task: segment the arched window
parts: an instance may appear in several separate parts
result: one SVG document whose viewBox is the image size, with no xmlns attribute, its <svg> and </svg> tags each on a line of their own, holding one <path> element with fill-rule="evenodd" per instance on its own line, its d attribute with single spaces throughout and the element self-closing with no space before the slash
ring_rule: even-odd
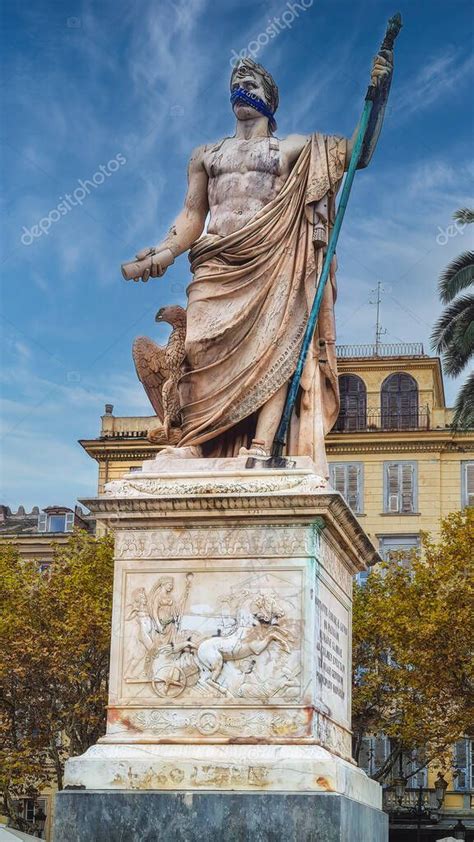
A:
<svg viewBox="0 0 474 842">
<path fill-rule="evenodd" d="M 364 381 L 356 375 L 349 374 L 339 376 L 340 404 L 340 412 L 335 426 L 335 430 L 340 431 L 350 431 L 365 430 L 367 421 L 367 400 L 366 387 Z"/>
<path fill-rule="evenodd" d="M 418 421 L 419 416 L 418 386 L 415 379 L 407 373 L 400 372 L 389 375 L 383 383 L 381 389 L 381 399 L 382 429 L 394 430 L 417 429 L 419 425 Z"/>
</svg>

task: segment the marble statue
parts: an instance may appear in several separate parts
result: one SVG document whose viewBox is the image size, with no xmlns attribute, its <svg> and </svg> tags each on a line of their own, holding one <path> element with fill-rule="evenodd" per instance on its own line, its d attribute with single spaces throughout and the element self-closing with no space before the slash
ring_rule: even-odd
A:
<svg viewBox="0 0 474 842">
<path fill-rule="evenodd" d="M 185 358 L 177 384 L 180 408 L 179 419 L 167 424 L 167 440 L 177 456 L 232 457 L 256 443 L 268 453 L 280 418 L 289 380 L 293 372 L 334 217 L 336 194 L 349 162 L 354 140 L 337 136 L 292 134 L 280 140 L 275 134 L 279 91 L 270 73 L 250 59 L 244 59 L 233 69 L 230 84 L 232 106 L 237 121 L 234 135 L 197 148 L 190 158 L 185 204 L 162 243 L 137 253 L 137 262 L 122 266 L 124 277 L 144 280 L 162 276 L 178 255 L 188 251 L 193 277 L 187 291 Z M 336 296 L 335 260 L 325 292 L 312 349 L 305 364 L 298 400 L 289 431 L 287 454 L 312 457 L 322 476 L 328 475 L 323 440 L 337 418 L 339 402 L 335 345 L 334 303 Z M 366 137 L 359 166 L 364 168 L 370 161 L 381 129 L 386 99 L 381 95 Z M 373 61 L 371 84 L 382 91 L 393 71 L 393 53 L 382 49 Z"/>
</svg>

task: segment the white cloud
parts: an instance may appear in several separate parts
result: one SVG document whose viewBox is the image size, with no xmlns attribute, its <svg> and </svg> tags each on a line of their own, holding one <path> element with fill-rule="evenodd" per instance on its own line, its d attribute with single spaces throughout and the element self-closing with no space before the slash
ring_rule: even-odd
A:
<svg viewBox="0 0 474 842">
<path fill-rule="evenodd" d="M 451 93 L 459 86 L 467 81 L 471 75 L 474 67 L 474 55 L 470 54 L 466 56 L 464 50 L 448 47 L 444 52 L 423 63 L 417 75 L 398 88 L 396 101 L 392 103 L 392 107 L 399 121 L 405 121 L 412 115 L 428 109 L 444 97 Z"/>
</svg>

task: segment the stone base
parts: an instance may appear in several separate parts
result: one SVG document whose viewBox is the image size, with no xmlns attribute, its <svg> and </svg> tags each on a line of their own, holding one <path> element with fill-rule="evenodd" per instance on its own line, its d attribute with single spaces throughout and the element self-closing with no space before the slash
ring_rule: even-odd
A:
<svg viewBox="0 0 474 842">
<path fill-rule="evenodd" d="M 355 765 L 333 755 L 323 747 L 312 745 L 167 745 L 144 744 L 132 746 L 99 744 L 92 747 L 82 756 L 69 759 L 66 764 L 64 786 L 89 790 L 164 791 L 238 791 L 258 793 L 271 791 L 333 793 L 377 809 L 381 807 L 381 786 Z"/>
<path fill-rule="evenodd" d="M 388 816 L 381 811 L 335 793 L 246 793 L 145 792 L 61 791 L 56 798 L 56 809 L 54 842 L 171 842 L 275 842 L 386 842 L 388 838 Z"/>
</svg>

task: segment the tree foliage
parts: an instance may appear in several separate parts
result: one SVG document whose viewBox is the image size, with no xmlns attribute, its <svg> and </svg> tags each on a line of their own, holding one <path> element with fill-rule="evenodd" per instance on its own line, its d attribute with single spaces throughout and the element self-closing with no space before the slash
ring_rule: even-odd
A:
<svg viewBox="0 0 474 842">
<path fill-rule="evenodd" d="M 64 762 L 67 756 L 82 753 L 103 734 L 107 699 L 113 571 L 111 538 L 106 537 L 95 539 L 83 530 L 72 535 L 67 545 L 57 549 L 48 574 L 41 574 L 34 562 L 22 561 L 13 545 L 0 547 L 0 633 L 2 642 L 0 660 L 0 784 L 3 797 L 3 812 L 14 819 L 13 798 L 36 794 L 48 782 L 53 781 L 61 788 Z M 24 822 L 17 820 L 16 825 L 27 829 Z"/>
<path fill-rule="evenodd" d="M 474 354 L 474 295 L 471 290 L 474 284 L 474 251 L 466 251 L 450 263 L 440 277 L 438 286 L 440 298 L 445 307 L 432 332 L 432 347 L 438 353 L 443 355 L 443 362 L 446 373 L 451 376 L 457 376 L 466 368 Z M 474 382 L 472 374 L 462 386 L 456 400 L 453 427 L 460 429 L 469 429 L 474 427 Z M 468 208 L 464 208 L 455 212 L 454 217 L 461 224 L 466 225 L 474 222 L 474 211 Z"/>
<path fill-rule="evenodd" d="M 382 733 L 389 737 L 392 750 L 388 759 L 374 776 L 381 780 L 387 779 L 400 752 L 419 751 L 426 759 L 444 765 L 449 763 L 452 745 L 472 729 L 473 678 L 472 655 L 474 640 L 473 617 L 473 598 L 474 508 L 451 514 L 442 523 L 439 541 L 435 542 L 427 535 L 423 535 L 421 553 L 415 553 L 408 567 L 395 558 L 372 571 L 364 587 L 355 586 L 353 641 L 353 725 L 356 760 L 364 735 Z"/>
</svg>

